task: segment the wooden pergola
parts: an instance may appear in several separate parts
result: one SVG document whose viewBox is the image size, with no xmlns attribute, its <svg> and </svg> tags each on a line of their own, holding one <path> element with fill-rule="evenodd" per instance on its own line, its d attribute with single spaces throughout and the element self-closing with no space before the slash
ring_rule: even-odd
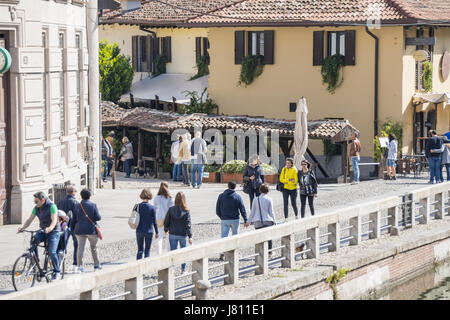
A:
<svg viewBox="0 0 450 320">
<path fill-rule="evenodd" d="M 110 102 L 102 102 L 102 126 L 110 128 L 138 128 L 138 161 L 149 160 L 155 162 L 155 173 L 158 174 L 158 163 L 162 158 L 162 148 L 161 143 L 163 134 L 170 135 L 177 129 L 185 129 L 192 133 L 195 127 L 202 127 L 202 131 L 213 128 L 225 133 L 227 129 L 236 129 L 272 132 L 276 131 L 280 137 L 279 144 L 281 149 L 286 158 L 290 155 L 294 141 L 295 120 L 289 120 L 269 119 L 261 117 L 194 114 L 185 115 L 176 113 L 147 108 L 124 109 Z M 342 149 L 342 171 L 346 180 L 348 172 L 347 143 L 353 132 L 359 134 L 359 131 L 346 120 L 342 119 L 328 118 L 326 119 L 308 121 L 308 138 L 314 140 L 329 140 L 334 144 L 340 144 Z M 143 132 L 156 133 L 156 157 L 143 156 Z M 308 148 L 307 153 L 317 165 L 325 177 L 329 176 L 325 169 L 321 166 L 312 152 Z"/>
</svg>

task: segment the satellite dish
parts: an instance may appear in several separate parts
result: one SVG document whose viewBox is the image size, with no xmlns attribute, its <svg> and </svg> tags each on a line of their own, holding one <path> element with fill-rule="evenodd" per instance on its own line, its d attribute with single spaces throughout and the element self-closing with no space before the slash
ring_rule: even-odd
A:
<svg viewBox="0 0 450 320">
<path fill-rule="evenodd" d="M 424 50 L 416 50 L 413 55 L 413 56 L 415 60 L 420 62 L 425 60 L 429 59 L 429 55 L 428 51 Z"/>
</svg>

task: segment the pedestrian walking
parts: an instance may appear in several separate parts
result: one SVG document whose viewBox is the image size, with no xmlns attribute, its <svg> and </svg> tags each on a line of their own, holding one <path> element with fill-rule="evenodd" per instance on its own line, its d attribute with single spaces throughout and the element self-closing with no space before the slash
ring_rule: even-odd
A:
<svg viewBox="0 0 450 320">
<path fill-rule="evenodd" d="M 280 177 L 280 182 L 283 183 L 283 189 L 282 189 L 284 209 L 284 218 L 283 223 L 288 219 L 289 203 L 289 197 L 290 197 L 296 220 L 298 218 L 297 195 L 298 195 L 297 191 L 298 177 L 298 171 L 294 164 L 294 160 L 291 158 L 286 158 L 286 166 L 282 170 Z"/>
<path fill-rule="evenodd" d="M 182 137 L 182 142 L 179 148 L 179 152 L 178 159 L 181 160 L 182 166 L 183 183 L 186 187 L 190 185 L 189 180 L 189 165 L 191 161 L 190 138 L 189 140 L 190 135 L 185 133 Z"/>
<path fill-rule="evenodd" d="M 131 170 L 131 168 L 133 164 L 134 157 L 133 152 L 133 148 L 132 144 L 129 140 L 128 137 L 124 137 L 122 140 L 123 145 L 119 156 L 124 165 L 125 172 L 126 174 L 126 178 L 130 178 Z"/>
<path fill-rule="evenodd" d="M 397 158 L 398 148 L 398 143 L 396 137 L 394 133 L 390 133 L 388 137 L 389 141 L 388 147 L 387 166 L 387 171 L 388 179 L 391 180 L 396 180 L 396 169 L 395 167 Z"/>
<path fill-rule="evenodd" d="M 75 198 L 77 191 L 74 185 L 69 185 L 66 189 L 66 198 L 59 201 L 57 207 L 64 212 L 65 212 L 69 219 L 68 224 L 67 233 L 67 237 L 65 240 L 67 248 L 68 239 L 72 237 L 73 249 L 74 247 L 73 254 L 73 265 L 70 271 L 76 271 L 77 265 L 77 256 L 78 242 L 76 236 L 74 232 L 74 227 L 73 223 L 74 219 L 74 215 L 77 210 L 80 210 L 78 201 Z"/>
<path fill-rule="evenodd" d="M 156 209 L 156 215 L 158 231 L 157 248 L 158 254 L 162 254 L 163 250 L 165 250 L 166 238 L 164 235 L 164 221 L 169 208 L 174 206 L 174 201 L 170 194 L 169 190 L 169 186 L 167 182 L 163 181 L 160 185 L 158 193 L 154 200 L 154 205 Z"/>
<path fill-rule="evenodd" d="M 181 161 L 178 157 L 180 146 L 182 142 L 182 137 L 180 136 L 179 135 L 176 141 L 172 143 L 171 150 L 171 161 L 173 164 L 173 172 L 172 177 L 174 182 L 181 181 L 181 174 L 182 166 Z"/>
<path fill-rule="evenodd" d="M 114 131 L 110 131 L 107 136 L 106 139 L 109 143 L 111 147 L 112 151 L 112 156 L 108 161 L 108 171 L 107 176 L 111 176 L 111 170 L 114 164 L 115 160 L 114 143 L 115 132 Z"/>
<path fill-rule="evenodd" d="M 250 159 L 244 171 L 243 177 L 244 183 L 244 192 L 249 194 L 250 202 L 250 207 L 252 207 L 253 200 L 255 196 L 259 196 L 259 188 L 262 183 L 261 175 L 263 174 L 262 167 L 258 163 L 258 155 L 253 155 Z"/>
<path fill-rule="evenodd" d="M 113 157 L 113 149 L 110 143 L 107 139 L 102 138 L 102 161 L 104 165 L 103 166 L 103 173 L 102 177 L 104 182 L 106 182 L 107 176 L 109 176 L 109 163 L 112 161 Z"/>
<path fill-rule="evenodd" d="M 447 181 L 450 181 L 450 139 L 449 141 L 445 135 L 443 138 L 443 142 L 442 146 L 440 150 L 433 149 L 432 152 L 436 151 L 441 153 L 440 177 L 440 182 L 444 182 L 443 170 L 444 166 L 446 168 L 447 176 Z"/>
<path fill-rule="evenodd" d="M 102 220 L 96 204 L 90 201 L 91 193 L 88 189 L 84 188 L 80 193 L 82 200 L 73 217 L 74 232 L 78 241 L 77 262 L 78 268 L 78 272 L 84 272 L 83 263 L 83 258 L 86 241 L 89 241 L 91 251 L 94 263 L 94 270 L 98 270 L 103 268 L 99 261 L 98 255 L 97 244 L 99 236 L 96 229 L 96 222 Z"/>
<path fill-rule="evenodd" d="M 148 202 L 153 198 L 153 196 L 149 188 L 144 188 L 141 193 L 140 197 L 142 201 L 138 206 L 139 218 L 139 224 L 136 230 L 136 237 L 138 250 L 136 259 L 141 260 L 144 253 L 144 258 L 150 257 L 150 253 L 153 236 L 154 234 L 156 239 L 158 239 L 158 228 L 156 220 L 156 208 Z"/>
<path fill-rule="evenodd" d="M 349 157 L 351 161 L 354 174 L 354 180 L 351 184 L 358 184 L 360 181 L 360 172 L 359 167 L 360 157 L 361 145 L 357 133 L 352 133 L 352 141 L 350 145 Z"/>
<path fill-rule="evenodd" d="M 268 196 L 269 190 L 269 185 L 265 183 L 259 187 L 260 195 L 254 198 L 250 216 L 249 218 L 249 222 L 254 225 L 255 229 L 266 228 L 275 225 L 275 216 L 273 208 L 273 203 L 272 199 Z M 272 240 L 268 240 L 268 247 L 270 251 L 272 248 Z M 269 252 L 269 258 L 272 254 L 272 252 Z"/>
<path fill-rule="evenodd" d="M 317 181 L 314 173 L 311 169 L 311 164 L 306 160 L 302 160 L 301 163 L 302 168 L 298 172 L 298 180 L 300 187 L 301 212 L 301 218 L 304 218 L 306 209 L 306 202 L 308 199 L 309 209 L 310 207 L 311 216 L 314 216 L 315 212 L 313 203 L 316 196 L 317 198 Z"/>
<path fill-rule="evenodd" d="M 239 227 L 240 215 L 241 215 L 244 222 L 244 227 L 248 227 L 246 211 L 244 203 L 240 195 L 235 192 L 236 184 L 235 180 L 228 183 L 228 189 L 221 193 L 218 198 L 216 204 L 216 215 L 220 218 L 221 222 L 221 237 L 223 238 L 228 237 L 231 228 L 232 235 L 237 235 Z"/>
<path fill-rule="evenodd" d="M 164 230 L 166 234 L 169 234 L 169 238 L 170 250 L 176 250 L 179 244 L 181 249 L 182 248 L 186 247 L 187 240 L 192 246 L 192 240 L 191 221 L 189 209 L 186 202 L 186 198 L 183 192 L 177 192 L 175 199 L 175 206 L 170 207 L 165 218 L 164 223 Z M 184 262 L 181 266 L 181 270 L 184 275 L 186 270 L 186 265 Z"/>
<path fill-rule="evenodd" d="M 191 143 L 192 168 L 192 172 L 191 177 L 192 181 L 192 187 L 200 189 L 202 183 L 202 179 L 203 175 L 204 165 L 207 159 L 206 157 L 207 149 L 206 141 L 201 137 L 201 132 L 197 131 L 194 138 Z"/>
<path fill-rule="evenodd" d="M 425 154 L 428 159 L 430 171 L 430 178 L 429 183 L 432 184 L 436 181 L 436 183 L 440 183 L 441 177 L 440 178 L 441 169 L 440 171 L 441 161 L 441 154 L 442 154 L 441 150 L 443 142 L 443 139 L 437 136 L 436 130 L 430 130 L 431 137 L 427 139 L 425 147 Z"/>
</svg>

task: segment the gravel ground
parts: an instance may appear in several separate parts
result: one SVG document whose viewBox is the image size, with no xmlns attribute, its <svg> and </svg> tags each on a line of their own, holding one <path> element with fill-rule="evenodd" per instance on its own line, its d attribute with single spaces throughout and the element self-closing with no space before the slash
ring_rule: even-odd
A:
<svg viewBox="0 0 450 320">
<path fill-rule="evenodd" d="M 315 202 L 317 214 L 339 206 L 345 206 L 358 203 L 369 198 L 399 194 L 426 186 L 425 175 L 422 179 L 400 178 L 396 181 L 386 181 L 376 180 L 363 182 L 357 185 L 339 185 L 332 188 L 325 185 L 320 185 L 319 196 Z M 99 255 L 106 268 L 111 265 L 134 260 L 136 249 L 135 238 L 99 246 Z M 220 222 L 215 220 L 208 222 L 193 225 L 194 244 L 220 237 Z M 0 268 L 0 293 L 6 293 L 12 289 L 11 276 L 12 265 Z M 107 287 L 100 291 L 101 299 L 123 292 L 123 284 Z M 118 182 L 118 188 L 130 188 L 132 182 L 134 189 L 148 184 L 144 181 L 132 181 Z M 84 259 L 87 266 L 87 271 L 92 272 L 93 268 L 90 250 L 87 245 Z M 247 282 L 252 282 L 262 277 L 268 277 L 272 276 L 254 276 L 254 272 L 242 276 L 242 286 Z M 187 276 L 176 280 L 176 288 L 191 284 L 191 277 Z M 148 274 L 144 279 L 144 286 L 157 281 L 156 274 Z M 223 267 L 218 267 L 210 270 L 209 277 L 223 275 Z M 240 248 L 240 256 L 243 257 L 254 253 L 254 248 Z M 151 297 L 157 294 L 156 287 L 145 289 L 144 296 Z M 275 207 L 277 221 L 283 217 L 283 210 L 282 206 Z M 72 257 L 71 244 L 69 244 L 66 266 L 72 264 Z M 210 257 L 210 267 L 222 263 L 217 257 Z M 241 267 L 249 266 L 254 264 L 254 259 L 247 259 L 247 261 L 241 261 Z M 299 261 L 302 266 L 316 263 L 315 260 Z M 241 226 L 240 232 L 254 231 L 253 227 L 245 229 Z M 281 196 L 278 192 L 272 190 L 270 194 L 274 197 Z M 273 240 L 273 247 L 280 246 L 280 240 Z M 231 290 L 232 286 L 222 286 L 220 290 Z M 303 239 L 306 235 L 296 234 L 297 240 Z M 273 252 L 273 257 L 279 256 L 280 250 Z M 420 228 L 416 228 L 410 232 L 420 232 Z M 176 277 L 180 272 L 180 268 L 176 267 Z M 191 270 L 191 266 L 188 262 L 187 271 Z M 152 257 L 157 253 L 152 249 Z M 292 208 L 290 208 L 290 215 L 293 215 Z M 345 254 L 345 249 L 338 254 Z M 379 240 L 369 240 L 368 243 Z M 220 289 L 210 291 L 215 292 Z"/>
</svg>

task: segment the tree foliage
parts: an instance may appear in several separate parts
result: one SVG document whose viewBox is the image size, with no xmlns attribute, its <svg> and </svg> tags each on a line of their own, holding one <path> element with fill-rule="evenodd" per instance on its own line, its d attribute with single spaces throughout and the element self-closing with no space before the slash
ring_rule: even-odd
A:
<svg viewBox="0 0 450 320">
<path fill-rule="evenodd" d="M 120 49 L 117 43 L 109 43 L 106 41 L 101 41 L 99 45 L 99 61 L 100 83 L 100 91 L 102 95 L 102 100 L 117 103 L 121 95 L 129 91 L 130 90 L 134 73 L 130 58 L 120 53 Z"/>
<path fill-rule="evenodd" d="M 206 87 L 200 95 L 197 91 L 186 91 L 188 90 L 182 91 L 186 96 L 190 98 L 190 103 L 184 106 L 182 112 L 186 114 L 199 113 L 203 113 L 210 114 L 214 109 L 218 114 L 218 105 L 214 103 L 207 93 Z M 205 96 L 206 93 L 206 98 Z"/>
<path fill-rule="evenodd" d="M 374 152 L 374 157 L 376 161 L 380 161 L 381 157 L 381 152 L 380 143 L 378 138 L 381 137 L 387 137 L 391 133 L 395 134 L 398 144 L 398 153 L 400 153 L 402 149 L 402 135 L 403 131 L 402 124 L 401 122 L 398 122 L 390 118 L 389 118 L 380 126 L 379 124 L 380 131 L 378 135 L 374 138 L 375 149 Z"/>
</svg>

